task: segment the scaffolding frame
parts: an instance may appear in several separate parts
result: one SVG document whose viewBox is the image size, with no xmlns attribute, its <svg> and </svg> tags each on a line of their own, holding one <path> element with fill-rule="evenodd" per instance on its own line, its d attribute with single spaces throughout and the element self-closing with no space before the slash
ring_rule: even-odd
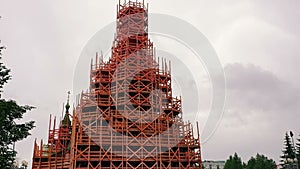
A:
<svg viewBox="0 0 300 169">
<path fill-rule="evenodd" d="M 55 121 L 52 130 L 50 116 L 48 143 L 44 145 L 42 141 L 39 147 L 35 141 L 33 159 L 33 168 L 56 168 L 65 169 L 69 168 L 92 169 L 141 168 L 145 169 L 164 168 L 184 169 L 191 168 L 202 169 L 199 127 L 197 122 L 197 136 L 195 138 L 192 123 L 183 123 L 182 112 L 182 99 L 172 95 L 171 72 L 171 64 L 164 59 L 156 58 L 153 45 L 148 36 L 148 4 L 136 1 L 125 2 L 117 6 L 117 31 L 113 44 L 111 58 L 105 63 L 101 53 L 100 58 L 97 52 L 95 61 L 91 63 L 89 91 L 80 95 L 75 109 L 72 116 L 72 122 L 70 126 L 61 125 L 56 130 Z"/>
</svg>

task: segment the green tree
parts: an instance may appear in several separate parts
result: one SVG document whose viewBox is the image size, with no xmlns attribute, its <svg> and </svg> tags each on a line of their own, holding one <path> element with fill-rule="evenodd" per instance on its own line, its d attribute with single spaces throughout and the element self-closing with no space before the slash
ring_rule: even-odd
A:
<svg viewBox="0 0 300 169">
<path fill-rule="evenodd" d="M 243 169 L 243 165 L 241 159 L 237 154 L 236 152 L 234 155 L 229 157 L 229 159 L 227 159 L 225 164 L 224 169 Z"/>
<path fill-rule="evenodd" d="M 298 163 L 298 167 L 300 167 L 300 135 L 298 139 L 297 138 L 296 149 L 296 154 Z"/>
<path fill-rule="evenodd" d="M 258 154 L 257 153 L 256 157 L 251 157 L 246 166 L 246 169 L 276 169 L 276 164 L 274 160 L 270 159 L 269 160 L 266 156 Z"/>
<path fill-rule="evenodd" d="M 296 155 L 295 151 L 294 151 L 295 149 L 292 143 L 291 138 L 288 133 L 287 131 L 284 138 L 284 147 L 282 153 L 283 151 L 283 155 L 280 156 L 281 160 L 280 159 L 281 164 L 280 164 L 283 169 L 292 169 L 297 168 L 296 165 L 295 161 Z"/>
<path fill-rule="evenodd" d="M 17 123 L 16 120 L 22 119 L 24 114 L 30 110 L 34 108 L 30 106 L 21 106 L 17 104 L 14 100 L 6 100 L 2 98 L 2 92 L 4 84 L 8 82 L 11 78 L 10 74 L 10 70 L 0 61 L 0 169 L 8 169 L 13 168 L 13 163 L 14 163 L 17 152 L 15 151 L 13 146 L 15 142 L 22 140 L 30 135 L 29 131 L 34 128 L 34 121 L 31 121 L 23 123 Z M 0 59 L 1 61 L 2 52 L 5 47 L 1 46 L 0 49 Z"/>
<path fill-rule="evenodd" d="M 1 94 L 3 87 L 4 84 L 8 82 L 7 81 L 11 78 L 9 74 L 10 72 L 10 70 L 6 68 L 3 64 L 3 63 L 0 62 L 0 97 L 1 99 Z M 0 60 L 2 55 L 2 50 L 6 49 L 5 48 L 4 46 L 0 46 Z"/>
</svg>

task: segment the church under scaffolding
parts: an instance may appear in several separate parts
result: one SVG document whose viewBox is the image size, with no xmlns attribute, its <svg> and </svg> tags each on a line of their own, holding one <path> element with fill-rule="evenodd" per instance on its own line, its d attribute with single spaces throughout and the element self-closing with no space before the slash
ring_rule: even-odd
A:
<svg viewBox="0 0 300 169">
<path fill-rule="evenodd" d="M 191 123 L 183 123 L 181 98 L 173 97 L 171 81 L 171 64 L 164 60 L 156 59 L 153 43 L 148 38 L 148 6 L 143 2 L 134 1 L 125 2 L 117 6 L 117 28 L 110 59 L 103 62 L 103 56 L 96 55 L 95 62 L 91 63 L 90 78 L 90 86 L 89 91 L 80 95 L 77 105 L 71 114 L 69 111 L 70 107 L 68 99 L 63 119 L 56 127 L 56 119 L 50 119 L 48 141 L 39 143 L 35 142 L 34 147 L 32 169 L 52 168 L 57 169 L 110 169 L 123 168 L 142 169 L 166 168 L 183 169 L 202 168 L 200 142 L 198 123 L 194 132 Z M 193 135 L 197 132 L 197 137 Z"/>
</svg>

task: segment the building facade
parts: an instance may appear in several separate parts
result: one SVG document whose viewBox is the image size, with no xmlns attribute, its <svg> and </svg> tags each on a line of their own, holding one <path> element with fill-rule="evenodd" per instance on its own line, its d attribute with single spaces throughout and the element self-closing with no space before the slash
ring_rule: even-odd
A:
<svg viewBox="0 0 300 169">
<path fill-rule="evenodd" d="M 225 163 L 225 161 L 218 161 L 206 160 L 204 161 L 203 162 L 203 169 L 224 169 Z"/>
</svg>

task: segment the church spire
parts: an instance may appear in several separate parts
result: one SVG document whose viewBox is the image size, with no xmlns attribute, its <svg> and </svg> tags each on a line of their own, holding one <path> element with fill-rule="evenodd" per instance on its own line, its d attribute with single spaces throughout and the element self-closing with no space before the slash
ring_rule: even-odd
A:
<svg viewBox="0 0 300 169">
<path fill-rule="evenodd" d="M 66 111 L 64 117 L 62 121 L 62 126 L 70 127 L 69 126 L 71 125 L 71 121 L 69 117 L 69 110 L 70 106 L 69 101 L 70 91 L 68 91 L 67 103 L 65 107 L 66 109 Z"/>
<path fill-rule="evenodd" d="M 69 113 L 70 104 L 69 103 L 70 91 L 68 91 L 67 95 L 68 93 L 67 99 L 67 103 L 65 107 L 66 109 L 66 114 L 70 114 Z"/>
</svg>

